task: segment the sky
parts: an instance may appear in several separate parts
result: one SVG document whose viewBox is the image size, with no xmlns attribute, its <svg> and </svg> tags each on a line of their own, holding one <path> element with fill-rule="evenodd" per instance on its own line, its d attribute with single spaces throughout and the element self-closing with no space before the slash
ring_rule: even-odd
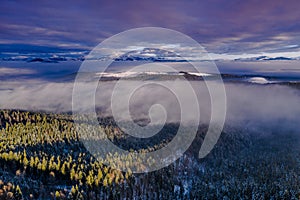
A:
<svg viewBox="0 0 300 200">
<path fill-rule="evenodd" d="M 263 1 L 257 0 L 251 0 L 247 1 L 241 0 L 181 1 L 90 1 L 83 0 L 47 1 L 32 1 L 2 0 L 0 6 L 0 43 L 5 45 L 18 44 L 34 45 L 75 49 L 91 49 L 105 39 L 128 29 L 142 27 L 163 27 L 182 32 L 196 40 L 210 52 L 215 54 L 234 55 L 270 53 L 283 54 L 287 56 L 291 54 L 300 56 L 300 0 L 267 0 Z"/>
</svg>

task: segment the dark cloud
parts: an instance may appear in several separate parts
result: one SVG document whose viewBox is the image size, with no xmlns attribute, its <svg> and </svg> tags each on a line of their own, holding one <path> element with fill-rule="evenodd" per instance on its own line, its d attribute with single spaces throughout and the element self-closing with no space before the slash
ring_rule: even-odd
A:
<svg viewBox="0 0 300 200">
<path fill-rule="evenodd" d="M 272 51 L 283 46 L 300 44 L 300 14 L 298 10 L 300 2 L 296 0 L 284 1 L 260 1 L 256 0 L 244 1 L 237 0 L 229 1 L 223 0 L 201 1 L 98 1 L 85 1 L 81 0 L 73 1 L 13 1 L 3 0 L 0 6 L 0 33 L 1 43 L 25 43 L 57 46 L 61 45 L 73 47 L 93 47 L 104 39 L 112 35 L 131 28 L 147 26 L 156 26 L 174 29 L 189 35 L 214 52 Z"/>
</svg>

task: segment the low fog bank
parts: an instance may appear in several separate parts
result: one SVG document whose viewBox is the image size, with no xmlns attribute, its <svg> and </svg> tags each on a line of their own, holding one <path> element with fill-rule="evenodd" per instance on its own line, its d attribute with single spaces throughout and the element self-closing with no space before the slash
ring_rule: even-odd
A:
<svg viewBox="0 0 300 200">
<path fill-rule="evenodd" d="M 274 131 L 282 131 L 299 133 L 300 123 L 299 124 L 300 108 L 300 91 L 289 87 L 278 85 L 262 85 L 239 83 L 225 83 L 227 98 L 227 113 L 225 127 L 240 127 L 263 132 Z M 72 99 L 73 83 L 60 83 L 31 81 L 21 82 L 8 81 L 0 83 L 0 109 L 18 109 L 35 111 L 60 112 L 68 112 L 72 111 Z M 155 104 L 161 104 L 167 113 L 167 121 L 172 122 L 176 122 L 180 120 L 182 116 L 187 121 L 194 120 L 188 111 L 195 109 L 194 105 L 191 103 L 189 108 L 181 113 L 179 103 L 176 96 L 165 88 L 151 85 L 147 87 L 142 87 L 135 91 L 130 99 L 129 108 L 131 116 L 136 120 L 143 119 L 147 120 L 150 107 Z M 97 89 L 96 98 L 96 107 L 101 111 L 101 116 L 111 116 L 112 113 L 110 108 L 111 104 L 110 98 L 116 82 L 101 82 Z M 202 123 L 207 123 L 210 118 L 210 98 L 204 82 L 192 82 L 192 85 L 198 98 Z M 92 106 L 85 100 L 93 97 L 83 91 L 80 95 L 83 107 L 88 108 Z M 182 95 L 188 97 L 190 91 L 187 91 L 184 84 L 177 83 L 174 86 Z M 127 91 L 120 88 L 113 91 L 121 94 L 119 101 L 121 103 L 127 103 L 122 101 L 122 92 Z M 142 85 L 143 82 L 134 81 L 128 82 L 131 84 Z M 92 87 L 89 83 L 82 83 L 87 90 Z M 154 114 L 160 115 L 164 112 L 154 112 Z M 169 84 L 173 84 L 172 82 L 165 81 Z"/>
<path fill-rule="evenodd" d="M 244 128 L 265 133 L 270 132 L 282 133 L 291 132 L 296 133 L 300 135 L 300 125 L 299 121 L 300 107 L 300 90 L 299 90 L 285 86 L 277 85 L 263 85 L 241 84 L 226 84 L 227 100 L 227 110 L 226 125 Z"/>
</svg>

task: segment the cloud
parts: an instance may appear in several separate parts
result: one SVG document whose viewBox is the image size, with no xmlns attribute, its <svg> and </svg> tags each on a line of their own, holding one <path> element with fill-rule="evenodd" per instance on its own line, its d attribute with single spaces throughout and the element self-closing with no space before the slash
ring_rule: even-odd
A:
<svg viewBox="0 0 300 200">
<path fill-rule="evenodd" d="M 275 85 L 264 85 L 242 84 L 225 84 L 227 95 L 227 113 L 225 127 L 231 127 L 233 126 L 253 130 L 260 132 L 276 132 L 281 130 L 295 132 L 299 131 L 300 100 L 300 91 L 285 86 Z M 67 112 L 72 110 L 72 95 L 73 83 L 55 83 L 30 81 L 19 83 L 11 81 L 1 85 L 0 92 L 0 109 L 7 109 L 42 110 L 50 112 Z M 181 113 L 179 104 L 175 96 L 164 88 L 151 86 L 151 91 L 148 87 L 141 88 L 135 92 L 130 101 L 130 113 L 133 118 L 138 121 L 142 119 L 147 120 L 150 107 L 155 104 L 161 104 L 165 109 L 168 114 L 167 122 L 178 122 L 182 113 L 186 121 L 193 120 L 188 110 Z M 102 116 L 111 116 L 111 96 L 112 92 L 123 92 L 114 90 L 115 82 L 102 82 L 99 86 L 96 95 L 96 104 Z M 199 101 L 201 119 L 202 123 L 207 123 L 210 118 L 210 98 L 205 85 L 203 82 L 192 82 L 193 86 Z M 94 98 L 88 92 L 79 94 L 81 95 L 83 108 L 92 108 L 87 99 Z M 187 91 L 183 84 L 177 83 L 176 88 L 183 95 L 189 96 Z M 92 86 L 88 83 L 83 83 L 87 91 Z M 161 112 L 154 112 L 160 119 Z M 191 103 L 189 109 L 195 109 L 194 105 Z M 121 98 L 119 103 L 126 103 Z M 136 84 L 142 84 L 142 82 L 136 82 Z"/>
<path fill-rule="evenodd" d="M 124 2 L 114 1 L 91 1 L 87 2 L 82 0 L 72 1 L 43 1 L 39 2 L 31 1 L 10 1 L 6 0 L 1 3 L 0 22 L 1 31 L 0 36 L 1 40 L 16 43 L 25 43 L 45 45 L 56 45 L 63 43 L 71 46 L 77 44 L 93 47 L 106 38 L 122 31 L 132 28 L 150 26 L 155 26 L 168 28 L 183 32 L 207 47 L 209 51 L 226 53 L 227 52 L 252 52 L 271 51 L 287 45 L 296 45 L 300 43 L 299 28 L 300 15 L 298 11 L 299 1 L 293 0 L 288 2 L 267 0 L 262 2 L 257 0 L 243 1 L 233 0 L 235 1 L 215 0 L 210 2 L 200 1 L 191 1 L 187 2 L 179 1 L 142 1 L 128 1 Z M 270 41 L 275 41 L 272 45 L 264 45 Z"/>
<path fill-rule="evenodd" d="M 281 130 L 287 131 L 291 130 L 297 133 L 300 127 L 297 117 L 300 113 L 299 103 L 300 95 L 299 90 L 289 88 L 285 86 L 275 85 L 256 86 L 250 85 L 243 85 L 227 84 L 226 88 L 228 100 L 228 111 L 226 121 L 227 124 L 234 124 L 234 125 L 250 129 L 258 129 L 262 132 L 272 131 L 277 132 Z"/>
<path fill-rule="evenodd" d="M 0 66 L 0 77 L 4 78 L 4 77 L 8 76 L 12 76 L 25 75 L 34 74 L 35 72 L 34 70 L 30 69 L 19 69 L 15 68 L 3 67 Z"/>
</svg>

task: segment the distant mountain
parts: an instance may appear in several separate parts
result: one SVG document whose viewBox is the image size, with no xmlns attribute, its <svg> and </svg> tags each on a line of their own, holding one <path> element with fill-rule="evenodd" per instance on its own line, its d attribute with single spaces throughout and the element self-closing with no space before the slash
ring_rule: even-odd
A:
<svg viewBox="0 0 300 200">
<path fill-rule="evenodd" d="M 272 57 L 264 56 L 260 56 L 258 57 L 242 58 L 235 59 L 234 61 L 263 61 L 278 60 L 296 60 L 296 58 L 282 57 L 283 56 L 279 57 Z"/>
<path fill-rule="evenodd" d="M 35 62 L 56 63 L 62 61 L 74 60 L 83 61 L 88 53 L 89 52 L 81 49 L 69 49 L 50 47 L 39 46 L 29 45 L 17 45 L 19 44 L 11 45 L 0 45 L 0 60 L 7 61 L 18 61 Z M 173 52 L 165 50 L 152 48 L 145 48 L 141 50 L 136 50 L 128 52 L 119 57 L 114 59 L 114 61 L 138 61 L 161 62 L 186 62 L 181 57 Z M 113 59 L 109 56 L 105 56 L 96 58 L 90 57 L 86 59 L 93 60 L 104 60 Z"/>
<path fill-rule="evenodd" d="M 295 60 L 293 58 L 283 57 L 276 57 L 274 58 L 269 58 L 265 60 Z"/>
<path fill-rule="evenodd" d="M 96 55 L 99 57 L 87 57 L 90 49 L 56 47 L 42 46 L 37 45 L 19 44 L 0 44 L 0 60 L 5 61 L 17 61 L 36 62 L 55 63 L 63 61 L 82 61 L 86 59 L 91 60 L 107 61 L 108 60 L 114 59 L 114 61 L 135 61 L 158 62 L 188 62 L 175 52 L 162 49 L 152 48 L 147 48 L 139 49 L 124 53 L 124 54 L 116 58 L 115 58 L 110 55 Z M 293 58 L 281 56 L 277 57 L 261 56 L 256 57 L 242 58 L 234 59 L 234 61 L 242 61 L 249 62 L 262 61 L 285 60 L 300 60 L 300 57 Z M 214 61 L 225 61 L 227 59 L 216 60 Z M 190 58 L 196 61 L 198 58 Z"/>
<path fill-rule="evenodd" d="M 165 50 L 153 48 L 143 48 L 145 49 L 131 51 L 115 59 L 115 61 L 143 61 L 162 62 L 184 62 L 187 60 L 182 59 L 179 55 L 173 52 Z"/>
<path fill-rule="evenodd" d="M 84 59 L 84 57 L 82 56 L 78 57 L 62 56 L 58 56 L 54 57 L 51 55 L 40 55 L 40 57 L 32 56 L 27 56 L 21 55 L 23 56 L 13 56 L 9 57 L 3 56 L 5 57 L 0 57 L 0 60 L 5 61 L 18 61 L 33 62 L 50 63 L 57 63 L 63 61 L 83 61 Z"/>
<path fill-rule="evenodd" d="M 55 47 L 43 46 L 23 44 L 0 44 L 0 60 L 7 61 L 20 61 L 33 62 L 37 62 L 56 63 L 61 61 L 76 60 L 83 60 L 84 56 L 88 54 L 88 51 L 84 49 L 79 49 Z"/>
<path fill-rule="evenodd" d="M 169 80 L 182 79 L 184 78 L 188 80 L 203 80 L 204 75 L 206 77 L 215 78 L 214 74 L 201 73 L 197 72 L 187 72 L 183 71 L 175 72 L 160 72 L 152 71 L 138 72 L 130 71 L 126 72 L 105 72 L 97 73 L 91 76 L 97 77 L 101 77 L 101 80 L 117 80 L 121 79 L 132 80 Z"/>
</svg>

